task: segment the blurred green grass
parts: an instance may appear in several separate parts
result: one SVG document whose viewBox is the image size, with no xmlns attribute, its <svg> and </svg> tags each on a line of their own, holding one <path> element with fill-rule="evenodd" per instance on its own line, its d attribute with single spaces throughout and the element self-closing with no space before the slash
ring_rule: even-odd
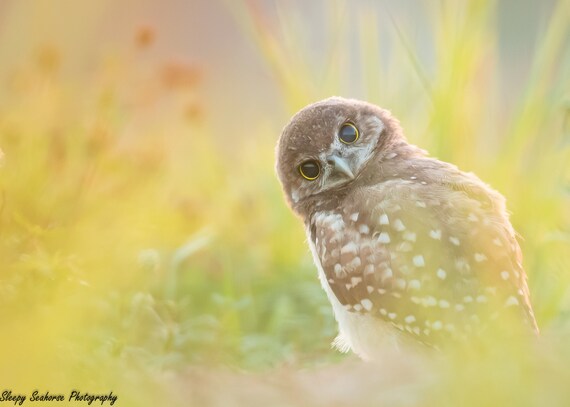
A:
<svg viewBox="0 0 570 407">
<path fill-rule="evenodd" d="M 114 383 L 132 405 L 152 404 L 164 397 L 157 377 L 193 366 L 222 366 L 264 372 L 279 366 L 308 367 L 333 365 L 346 357 L 329 349 L 336 330 L 328 302 L 318 283 L 301 226 L 285 206 L 273 168 L 275 142 L 284 123 L 261 121 L 247 134 L 234 135 L 237 144 L 213 133 L 207 119 L 208 109 L 200 103 L 201 68 L 187 65 L 144 66 L 143 55 L 153 32 L 145 32 L 123 55 L 101 60 L 89 83 L 79 83 L 61 73 L 67 59 L 55 47 L 41 46 L 27 65 L 0 79 L 0 147 L 4 153 L 0 177 L 0 313 L 6 334 L 0 340 L 4 365 L 0 378 L 18 388 L 88 383 L 96 389 Z M 570 326 L 570 143 L 570 57 L 569 44 L 570 2 L 559 1 L 540 39 L 530 77 L 519 101 L 510 110 L 500 106 L 501 94 L 495 1 L 442 2 L 440 8 L 424 5 L 432 28 L 435 70 L 424 69 L 420 58 L 422 44 L 411 39 L 411 22 L 393 17 L 390 38 L 379 38 L 381 8 L 373 3 L 334 2 L 326 11 L 326 42 L 321 60 L 304 47 L 304 37 L 311 34 L 311 24 L 300 9 L 282 4 L 274 20 L 252 2 L 226 3 L 270 70 L 290 113 L 315 100 L 335 94 L 358 96 L 391 109 L 401 120 L 409 139 L 438 157 L 475 173 L 506 195 L 513 223 L 520 234 L 536 315 L 542 329 L 563 362 L 570 359 L 562 344 Z M 498 399 L 525 380 L 535 381 L 534 373 L 505 374 L 499 367 L 513 360 L 490 359 L 474 365 L 497 373 L 474 381 L 469 394 L 478 394 L 482 385 L 492 379 L 506 386 L 487 395 Z M 545 371 L 560 379 L 561 363 L 544 349 L 532 357 L 546 362 Z M 356 51 L 345 24 L 347 12 L 358 26 Z M 454 377 L 452 367 L 448 380 L 465 384 L 472 380 L 473 371 Z M 436 387 L 433 398 L 462 397 Z M 386 46 L 390 47 L 388 61 L 380 58 Z M 554 380 L 536 391 L 556 385 Z"/>
</svg>

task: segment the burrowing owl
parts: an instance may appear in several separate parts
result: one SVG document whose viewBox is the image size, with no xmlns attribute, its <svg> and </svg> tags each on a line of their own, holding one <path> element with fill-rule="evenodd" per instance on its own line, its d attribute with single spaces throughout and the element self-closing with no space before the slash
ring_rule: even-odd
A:
<svg viewBox="0 0 570 407">
<path fill-rule="evenodd" d="M 303 221 L 322 285 L 333 307 L 340 333 L 335 342 L 340 349 L 351 349 L 362 357 L 371 359 L 388 338 L 402 340 L 408 337 L 435 347 L 449 340 L 461 340 L 479 335 L 487 329 L 512 330 L 519 324 L 534 332 L 538 332 L 530 301 L 520 249 L 506 211 L 504 198 L 472 174 L 463 172 L 452 165 L 427 156 L 426 152 L 407 142 L 398 121 L 386 110 L 362 101 L 334 97 L 309 105 L 296 114 L 284 129 L 277 147 L 277 171 L 289 204 Z"/>
</svg>

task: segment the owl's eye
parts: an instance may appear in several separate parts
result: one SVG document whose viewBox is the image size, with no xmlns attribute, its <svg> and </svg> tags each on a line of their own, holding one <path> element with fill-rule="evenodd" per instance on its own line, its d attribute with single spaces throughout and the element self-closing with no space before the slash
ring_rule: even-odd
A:
<svg viewBox="0 0 570 407">
<path fill-rule="evenodd" d="M 349 122 L 345 122 L 341 127 L 338 134 L 339 138 L 343 143 L 347 144 L 351 144 L 355 142 L 359 137 L 359 132 L 355 125 Z"/>
<path fill-rule="evenodd" d="M 310 180 L 314 180 L 318 178 L 320 174 L 320 167 L 317 161 L 313 160 L 308 160 L 299 165 L 299 172 L 305 179 Z"/>
</svg>

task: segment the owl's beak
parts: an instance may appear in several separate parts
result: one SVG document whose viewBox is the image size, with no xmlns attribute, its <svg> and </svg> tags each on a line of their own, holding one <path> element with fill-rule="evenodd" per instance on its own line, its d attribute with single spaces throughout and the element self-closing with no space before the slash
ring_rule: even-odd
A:
<svg viewBox="0 0 570 407">
<path fill-rule="evenodd" d="M 346 160 L 334 154 L 328 157 L 327 161 L 333 168 L 333 174 L 338 174 L 343 175 L 347 177 L 351 180 L 355 178 L 353 173 L 351 169 Z"/>
</svg>

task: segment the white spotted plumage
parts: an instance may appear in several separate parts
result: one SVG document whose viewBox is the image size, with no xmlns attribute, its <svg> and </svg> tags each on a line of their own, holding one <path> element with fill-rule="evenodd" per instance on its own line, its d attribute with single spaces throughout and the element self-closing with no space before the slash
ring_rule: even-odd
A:
<svg viewBox="0 0 570 407">
<path fill-rule="evenodd" d="M 425 197 L 426 206 L 421 212 L 411 210 L 412 203 L 399 198 L 406 195 L 413 186 L 403 185 L 394 182 L 375 186 L 367 192 L 369 200 L 377 199 L 377 204 L 370 208 L 360 208 L 358 222 L 353 221 L 348 213 L 358 205 L 358 201 L 345 202 L 345 206 L 327 214 L 315 213 L 310 224 L 316 233 L 325 230 L 323 242 L 315 242 L 316 257 L 326 276 L 332 262 L 350 271 L 347 277 L 327 284 L 327 288 L 337 300 L 349 307 L 341 312 L 364 314 L 402 325 L 406 335 L 417 337 L 423 342 L 437 344 L 443 335 L 463 339 L 472 322 L 472 315 L 488 304 L 500 301 L 496 289 L 489 291 L 482 280 L 496 277 L 495 285 L 506 281 L 504 272 L 495 272 L 493 267 L 486 269 L 486 260 L 494 255 L 497 264 L 518 267 L 510 259 L 510 254 L 486 253 L 489 249 L 488 241 L 468 232 L 461 221 L 466 211 L 478 211 L 476 202 L 466 202 L 466 208 L 457 208 L 451 203 L 447 205 L 438 202 L 437 209 L 444 209 L 449 216 L 457 219 L 453 228 L 438 218 L 433 206 L 429 205 L 429 197 Z M 374 350 L 366 347 L 367 343 L 361 339 L 357 341 L 363 348 L 349 346 L 357 353 L 368 356 Z M 516 293 L 518 286 L 503 283 L 501 293 Z M 432 323 L 426 332 L 426 324 L 436 311 L 441 324 Z M 512 295 L 501 300 L 504 307 L 516 305 Z M 330 227 L 330 222 L 339 223 L 338 216 L 343 218 L 343 228 L 339 230 Z M 338 247 L 342 248 L 337 259 L 325 255 Z M 362 288 L 354 284 L 353 272 L 362 277 Z M 373 235 L 363 235 L 358 231 L 365 225 Z M 448 239 L 432 239 L 434 230 Z M 342 289 L 347 279 L 351 282 L 349 291 Z M 410 251 L 399 250 L 404 243 L 409 244 Z M 412 292 L 421 294 L 416 302 L 412 297 Z M 343 332 L 343 338 L 351 338 L 352 332 Z M 340 241 L 325 236 L 343 236 Z M 461 235 L 462 246 L 455 244 L 454 239 L 459 240 Z M 481 231 L 483 236 L 497 230 Z M 391 295 L 387 297 L 379 293 L 378 289 Z M 352 266 L 355 259 L 359 259 L 357 268 Z M 470 250 L 473 254 L 467 258 L 465 250 Z M 391 223 L 385 220 L 391 218 L 395 220 Z M 466 304 L 469 312 L 464 313 Z M 386 310 L 385 316 L 380 310 Z M 488 227 L 493 228 L 493 221 Z"/>
<path fill-rule="evenodd" d="M 360 101 L 333 98 L 307 107 L 297 114 L 284 130 L 279 144 L 277 169 L 289 203 L 304 220 L 310 245 L 323 287 L 332 305 L 341 332 L 334 345 L 345 351 L 351 349 L 365 358 L 374 358 L 379 346 L 408 337 L 435 346 L 449 339 L 470 339 L 478 328 L 492 321 L 506 321 L 507 316 L 526 322 L 531 331 L 537 331 L 521 261 L 520 249 L 507 216 L 503 198 L 473 175 L 459 171 L 455 166 L 427 157 L 425 152 L 406 142 L 398 123 L 387 111 Z M 314 182 L 301 178 L 296 166 L 305 159 L 314 160 L 322 169 L 322 176 Z M 360 137 L 352 144 L 338 141 L 338 130 L 348 122 L 358 129 Z"/>
</svg>

